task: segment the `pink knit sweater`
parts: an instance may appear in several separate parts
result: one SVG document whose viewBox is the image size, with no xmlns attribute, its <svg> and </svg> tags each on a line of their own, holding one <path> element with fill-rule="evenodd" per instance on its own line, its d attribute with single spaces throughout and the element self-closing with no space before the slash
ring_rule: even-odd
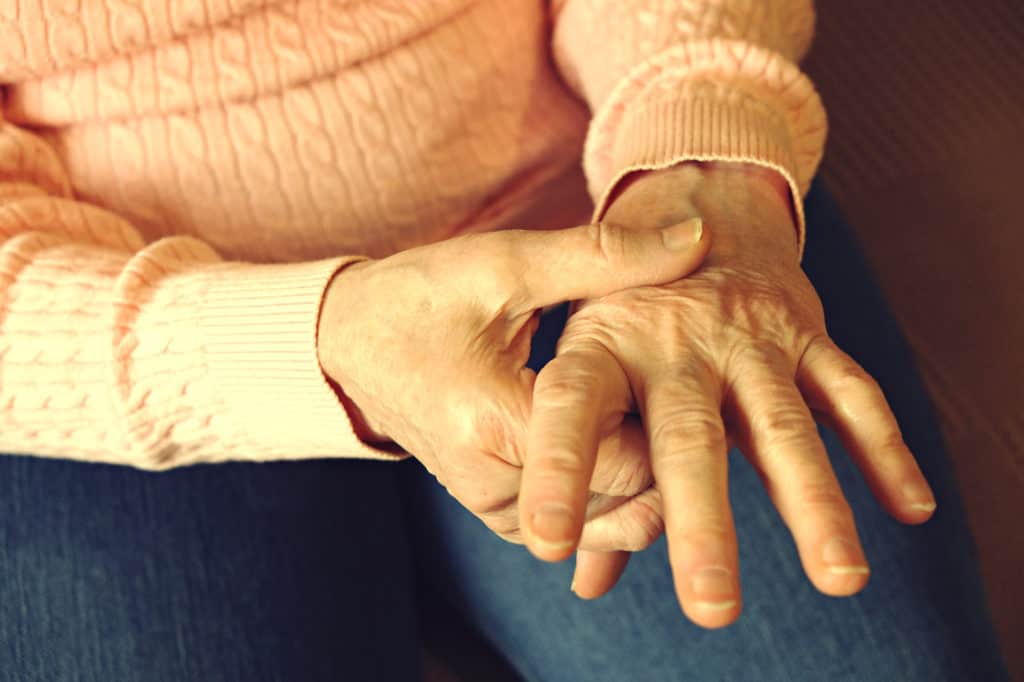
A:
<svg viewBox="0 0 1024 682">
<path fill-rule="evenodd" d="M 316 332 L 321 297 L 332 274 L 359 254 L 376 257 L 457 234 L 508 227 L 556 227 L 587 219 L 593 206 L 573 182 L 581 165 L 598 215 L 613 184 L 630 170 L 660 167 L 688 159 L 733 159 L 765 164 L 785 174 L 796 198 L 806 191 L 822 154 L 827 120 L 813 87 L 795 65 L 808 48 L 813 32 L 812 0 L 349 0 L 4 0 L 0 10 L 0 450 L 166 468 L 205 460 L 386 456 L 360 443 L 317 361 Z"/>
</svg>

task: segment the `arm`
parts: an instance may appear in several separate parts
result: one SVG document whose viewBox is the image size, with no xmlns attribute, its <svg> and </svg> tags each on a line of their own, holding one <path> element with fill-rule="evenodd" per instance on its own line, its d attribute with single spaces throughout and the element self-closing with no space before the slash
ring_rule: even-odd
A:
<svg viewBox="0 0 1024 682">
<path fill-rule="evenodd" d="M 317 358 L 317 325 L 323 292 L 334 275 L 355 257 L 285 265 L 259 265 L 223 261 L 209 245 L 189 237 L 172 237 L 147 245 L 133 226 L 110 212 L 73 200 L 65 172 L 54 151 L 35 135 L 0 119 L 0 451 L 77 458 L 161 469 L 203 461 L 331 456 L 388 457 L 360 442 L 322 371 Z"/>
<path fill-rule="evenodd" d="M 66 176 L 52 149 L 26 131 L 6 123 L 0 129 L 0 450 L 111 462 L 155 469 L 232 458 L 260 459 L 335 456 L 396 457 L 360 442 L 345 414 L 351 408 L 362 437 L 396 444 L 422 461 L 459 500 L 504 538 L 519 541 L 517 510 L 522 444 L 534 373 L 524 369 L 539 308 L 567 299 L 599 296 L 617 288 L 674 281 L 696 267 L 707 250 L 688 225 L 672 226 L 674 237 L 604 225 L 539 232 L 506 231 L 447 240 L 374 261 L 343 258 L 293 265 L 257 265 L 225 262 L 206 244 L 185 236 L 145 244 L 136 229 L 114 214 L 71 200 Z M 608 442 L 588 512 L 605 520 L 583 538 L 584 546 L 600 551 L 635 546 L 646 538 L 644 509 L 625 501 L 650 486 L 645 442 L 638 428 L 625 428 Z M 346 391 L 335 395 L 327 378 Z"/>
<path fill-rule="evenodd" d="M 808 50 L 813 33 L 813 3 L 809 0 L 766 0 L 754 3 L 738 0 L 683 2 L 675 0 L 555 0 L 552 9 L 554 20 L 553 51 L 556 62 L 569 85 L 588 102 L 594 114 L 585 149 L 584 165 L 596 206 L 595 219 L 604 215 L 624 178 L 635 171 L 665 168 L 687 160 L 743 161 L 775 170 L 786 180 L 798 229 L 798 244 L 802 247 L 804 223 L 801 197 L 806 193 L 822 155 L 827 127 L 824 109 L 811 83 L 795 64 Z"/>
</svg>

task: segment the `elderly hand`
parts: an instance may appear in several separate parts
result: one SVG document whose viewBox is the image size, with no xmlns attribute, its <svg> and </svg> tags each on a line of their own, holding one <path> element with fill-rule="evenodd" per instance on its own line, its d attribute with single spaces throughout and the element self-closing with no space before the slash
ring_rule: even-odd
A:
<svg viewBox="0 0 1024 682">
<path fill-rule="evenodd" d="M 700 240 L 699 224 L 683 223 L 661 231 L 635 232 L 608 225 L 590 225 L 549 232 L 511 231 L 467 236 L 405 251 L 384 259 L 353 264 L 336 276 L 324 297 L 318 337 L 318 353 L 325 372 L 342 388 L 358 432 L 369 441 L 393 441 L 418 459 L 459 501 L 505 540 L 520 541 L 517 501 L 535 373 L 525 367 L 540 308 L 563 301 L 604 295 L 625 288 L 674 281 L 694 270 L 706 253 L 706 241 Z M 581 546 L 598 550 L 618 549 L 643 540 L 626 537 L 615 526 L 625 524 L 648 536 L 660 528 L 646 505 L 628 499 L 652 485 L 643 429 L 627 425 L 603 441 L 596 475 L 586 483 L 590 500 L 587 515 L 603 515 L 603 530 L 583 534 Z"/>
<path fill-rule="evenodd" d="M 896 519 L 908 523 L 923 523 L 935 508 L 933 495 L 904 442 L 879 386 L 828 338 L 819 298 L 799 267 L 794 225 L 785 184 L 777 173 L 746 164 L 685 164 L 643 177 L 627 187 L 610 208 L 606 220 L 642 230 L 700 215 L 708 226 L 714 243 L 703 267 L 687 279 L 664 285 L 632 288 L 584 302 L 568 321 L 555 358 L 537 376 L 520 501 L 527 545 L 539 558 L 564 560 L 575 549 L 598 439 L 617 428 L 625 413 L 640 413 L 650 441 L 653 472 L 661 499 L 677 596 L 688 618 L 705 627 L 721 627 L 737 619 L 741 608 L 736 539 L 727 490 L 727 441 L 736 441 L 761 476 L 774 503 L 794 537 L 806 574 L 818 589 L 830 595 L 850 595 L 865 586 L 869 571 L 850 509 L 832 470 L 811 414 L 817 414 L 837 429 L 879 500 Z M 558 511 L 565 529 L 561 545 L 533 543 L 529 525 L 538 508 Z M 579 560 L 620 571 L 627 555 L 581 552 Z M 595 597 L 612 586 L 607 583 L 579 586 L 576 592 Z"/>
</svg>

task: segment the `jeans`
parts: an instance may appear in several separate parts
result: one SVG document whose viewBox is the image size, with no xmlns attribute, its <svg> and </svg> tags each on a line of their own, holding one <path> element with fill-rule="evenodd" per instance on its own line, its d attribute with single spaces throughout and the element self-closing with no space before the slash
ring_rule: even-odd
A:
<svg viewBox="0 0 1024 682">
<path fill-rule="evenodd" d="M 808 680 L 1007 680 L 975 563 L 975 551 L 936 420 L 905 343 L 832 199 L 817 185 L 808 198 L 809 237 L 804 266 L 826 305 L 832 337 L 880 381 L 938 498 L 938 512 L 923 528 L 903 527 L 882 513 L 833 434 L 821 432 L 856 517 L 873 575 L 867 589 L 853 598 L 835 599 L 818 594 L 803 575 L 796 550 L 755 475 L 737 453 L 730 453 L 731 496 L 738 530 L 745 609 L 738 624 L 709 632 L 688 623 L 675 601 L 663 540 L 634 556 L 618 587 L 600 601 L 583 602 L 569 592 L 572 563 L 546 564 L 495 537 L 414 462 L 324 461 L 203 465 L 157 474 L 120 467 L 14 456 L 0 457 L 0 680 L 86 682 L 420 680 L 417 593 L 435 593 L 527 680 L 700 680 Z M 565 309 L 545 315 L 531 361 L 537 367 L 551 355 Z"/>
</svg>

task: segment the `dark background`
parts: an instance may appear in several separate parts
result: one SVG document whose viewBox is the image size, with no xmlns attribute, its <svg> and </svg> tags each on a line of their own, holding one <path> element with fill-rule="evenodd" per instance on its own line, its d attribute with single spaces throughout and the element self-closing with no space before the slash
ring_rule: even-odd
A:
<svg viewBox="0 0 1024 682">
<path fill-rule="evenodd" d="M 1024 679 L 1024 530 L 1024 302 L 1024 3 L 1019 0 L 976 0 L 970 3 L 923 0 L 819 0 L 817 40 L 805 65 L 828 108 L 831 131 L 821 175 L 859 235 L 896 314 L 902 324 L 939 413 L 950 446 L 979 551 L 981 568 L 1013 679 Z"/>
</svg>

